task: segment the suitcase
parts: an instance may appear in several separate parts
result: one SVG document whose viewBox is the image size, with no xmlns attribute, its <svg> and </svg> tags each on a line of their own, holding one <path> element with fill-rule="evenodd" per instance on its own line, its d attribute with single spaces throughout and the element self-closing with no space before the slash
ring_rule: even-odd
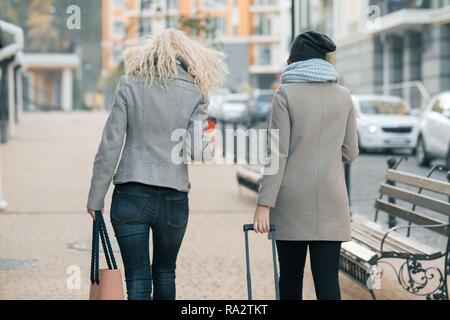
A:
<svg viewBox="0 0 450 320">
<path fill-rule="evenodd" d="M 243 229 L 245 234 L 245 239 L 246 261 L 247 283 L 248 300 L 253 300 L 251 275 L 250 266 L 249 242 L 248 231 L 254 231 L 254 224 L 247 224 L 249 225 L 244 225 Z M 271 224 L 270 230 L 272 241 L 272 248 L 273 262 L 274 274 L 275 294 L 276 300 L 280 300 L 279 282 L 277 260 L 277 253 L 275 235 L 275 226 Z"/>
</svg>

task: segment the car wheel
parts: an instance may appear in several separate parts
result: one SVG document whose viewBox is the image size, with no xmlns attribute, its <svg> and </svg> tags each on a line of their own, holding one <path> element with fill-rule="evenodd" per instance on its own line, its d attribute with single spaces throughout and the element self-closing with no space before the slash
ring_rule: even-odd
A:
<svg viewBox="0 0 450 320">
<path fill-rule="evenodd" d="M 431 161 L 431 159 L 428 154 L 426 150 L 426 146 L 423 137 L 419 137 L 417 146 L 416 151 L 416 156 L 418 164 L 423 167 L 427 167 L 430 165 Z"/>
<path fill-rule="evenodd" d="M 450 170 L 450 145 L 449 148 L 446 159 L 446 166 L 447 170 Z"/>
<path fill-rule="evenodd" d="M 363 154 L 367 152 L 367 149 L 362 146 L 361 141 L 358 137 L 358 141 L 359 153 L 362 154 Z"/>
</svg>

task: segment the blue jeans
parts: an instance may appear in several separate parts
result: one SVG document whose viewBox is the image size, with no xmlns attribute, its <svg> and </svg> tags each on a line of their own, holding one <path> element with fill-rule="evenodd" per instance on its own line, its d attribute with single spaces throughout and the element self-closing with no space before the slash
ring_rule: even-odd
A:
<svg viewBox="0 0 450 320">
<path fill-rule="evenodd" d="M 175 273 L 177 256 L 186 230 L 189 212 L 188 194 L 171 189 L 151 186 L 135 183 L 116 185 L 113 195 L 111 210 L 111 220 L 120 249 L 125 269 L 125 276 L 129 300 L 152 300 L 152 283 L 153 285 L 153 300 L 175 300 L 176 296 Z M 149 239 L 150 228 L 152 230 L 153 248 L 153 260 L 150 268 Z"/>
</svg>

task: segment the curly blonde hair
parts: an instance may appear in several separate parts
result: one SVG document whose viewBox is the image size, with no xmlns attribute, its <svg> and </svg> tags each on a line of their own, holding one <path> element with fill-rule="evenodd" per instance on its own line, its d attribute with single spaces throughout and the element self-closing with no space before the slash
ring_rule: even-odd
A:
<svg viewBox="0 0 450 320">
<path fill-rule="evenodd" d="M 222 52 L 209 48 L 199 41 L 191 38 L 184 32 L 174 29 L 168 29 L 152 38 L 141 40 L 139 45 L 126 50 L 124 54 L 125 70 L 125 74 L 130 76 L 145 77 L 151 86 L 155 77 L 157 77 L 162 80 L 164 84 L 173 79 L 178 75 L 178 70 L 177 66 L 179 62 L 183 64 L 187 67 L 187 72 L 194 78 L 195 83 L 203 97 L 207 98 L 209 93 L 221 87 L 227 73 L 227 67 L 224 61 L 224 55 Z"/>
</svg>

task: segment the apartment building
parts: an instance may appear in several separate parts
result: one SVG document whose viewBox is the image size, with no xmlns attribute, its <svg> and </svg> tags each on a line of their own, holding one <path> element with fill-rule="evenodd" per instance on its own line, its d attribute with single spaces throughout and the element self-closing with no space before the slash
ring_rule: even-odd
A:
<svg viewBox="0 0 450 320">
<path fill-rule="evenodd" d="M 102 45 L 103 71 L 105 75 L 113 71 L 122 60 L 122 54 L 125 47 L 131 44 L 142 35 L 147 35 L 159 32 L 167 28 L 177 27 L 179 18 L 179 4 L 185 1 L 177 0 L 102 0 L 102 28 L 103 38 Z"/>
<path fill-rule="evenodd" d="M 242 86 L 249 84 L 255 88 L 268 88 L 272 87 L 283 68 L 287 59 L 291 38 L 290 26 L 291 22 L 290 8 L 291 4 L 289 0 L 185 0 L 180 11 L 182 16 L 206 16 L 215 30 L 214 42 L 226 52 L 230 72 L 228 83 L 230 88 L 238 91 Z"/>
<path fill-rule="evenodd" d="M 181 19 L 188 17 L 197 17 L 204 18 L 213 32 L 209 39 L 215 46 L 226 53 L 230 72 L 228 80 L 228 87 L 233 90 L 238 91 L 247 84 L 257 88 L 269 88 L 275 83 L 279 74 L 283 68 L 288 54 L 291 37 L 290 18 L 290 0 L 116 0 L 103 0 L 103 72 L 111 72 L 119 64 L 124 46 L 138 38 L 140 34 L 150 34 L 159 32 L 170 27 L 176 27 Z"/>
<path fill-rule="evenodd" d="M 351 88 L 354 93 L 359 94 L 377 93 L 382 94 L 393 94 L 406 97 L 416 109 L 424 104 L 428 96 L 450 89 L 450 0 L 293 0 L 293 32 L 297 33 L 309 29 L 314 29 L 330 34 L 336 41 L 339 48 L 333 59 L 342 77 L 343 83 Z"/>
<path fill-rule="evenodd" d="M 291 22 L 290 5 L 289 1 L 281 0 L 254 0 L 250 9 L 252 16 L 252 29 L 250 39 L 250 50 L 251 54 L 249 71 L 253 80 L 252 83 L 258 87 L 266 87 L 269 83 L 273 82 L 273 75 L 279 75 L 285 66 L 288 56 L 292 36 L 290 28 Z"/>
</svg>

